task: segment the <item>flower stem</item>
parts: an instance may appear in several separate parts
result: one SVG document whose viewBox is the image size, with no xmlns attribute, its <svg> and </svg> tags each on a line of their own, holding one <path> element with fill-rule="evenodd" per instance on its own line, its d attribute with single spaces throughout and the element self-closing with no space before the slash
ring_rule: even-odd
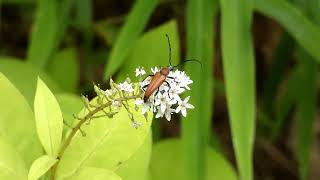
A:
<svg viewBox="0 0 320 180">
<path fill-rule="evenodd" d="M 71 133 L 68 136 L 61 147 L 60 151 L 58 152 L 57 159 L 58 160 L 52 168 L 52 178 L 50 179 L 54 180 L 58 164 L 59 164 L 60 160 L 64 154 L 65 151 L 70 144 L 72 140 L 76 134 L 80 129 L 83 124 L 89 120 L 97 113 L 107 107 L 111 106 L 112 102 L 113 101 L 108 101 L 107 103 L 103 104 L 102 105 L 95 108 L 94 110 L 90 111 L 89 112 L 84 118 L 81 118 L 77 125 L 73 128 L 72 129 Z M 136 94 L 138 95 L 135 95 L 127 97 L 121 97 L 115 100 L 120 102 L 129 100 L 134 99 L 140 98 L 141 96 L 141 94 Z"/>
</svg>

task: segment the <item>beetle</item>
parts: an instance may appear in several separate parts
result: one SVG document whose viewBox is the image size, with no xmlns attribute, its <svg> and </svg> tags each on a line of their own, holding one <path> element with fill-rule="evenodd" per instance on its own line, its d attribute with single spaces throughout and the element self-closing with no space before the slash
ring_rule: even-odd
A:
<svg viewBox="0 0 320 180">
<path fill-rule="evenodd" d="M 169 86 L 169 90 L 171 88 L 169 83 L 165 80 L 168 78 L 174 79 L 173 78 L 173 77 L 168 76 L 170 72 L 174 70 L 174 68 L 178 67 L 180 65 L 172 66 L 171 61 L 171 45 L 170 40 L 168 34 L 166 34 L 167 40 L 168 40 L 169 50 L 169 66 L 167 67 L 162 67 L 159 72 L 157 72 L 153 75 L 149 75 L 148 77 L 150 77 L 151 76 L 152 78 L 149 84 L 145 85 L 142 89 L 144 90 L 146 88 L 145 93 L 144 91 L 144 96 L 143 98 L 144 102 L 147 102 L 151 95 L 156 91 L 156 95 L 159 91 L 159 87 L 164 83 L 165 83 Z M 197 60 L 193 59 L 189 59 L 191 60 L 186 60 L 183 62 L 192 61 L 196 61 L 201 64 L 201 62 Z"/>
</svg>

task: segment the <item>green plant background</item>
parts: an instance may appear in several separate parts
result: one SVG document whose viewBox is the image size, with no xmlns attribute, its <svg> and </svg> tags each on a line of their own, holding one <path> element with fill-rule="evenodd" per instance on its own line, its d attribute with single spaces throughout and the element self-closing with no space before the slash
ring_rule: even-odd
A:
<svg viewBox="0 0 320 180">
<path fill-rule="evenodd" d="M 0 5 L 0 100 L 0 179 L 50 179 L 52 166 L 57 162 L 57 152 L 70 129 L 62 124 L 62 119 L 71 125 L 77 123 L 72 114 L 84 112 L 80 94 L 88 95 L 93 100 L 93 82 L 100 84 L 102 88 L 107 88 L 110 76 L 118 83 L 129 77 L 135 82 L 140 80 L 134 77 L 134 69 L 142 65 L 148 73 L 153 66 L 167 66 L 169 50 L 165 34 L 170 36 L 172 52 L 172 64 L 184 69 L 193 81 L 189 95 L 196 109 L 188 111 L 187 119 L 175 116 L 171 122 L 149 116 L 140 130 L 133 129 L 124 108 L 113 118 L 98 118 L 90 125 L 83 127 L 86 137 L 77 134 L 57 167 L 56 179 L 99 179 L 148 180 L 173 179 L 177 180 L 232 179 L 250 180 L 257 179 L 318 179 L 314 165 L 320 161 L 313 158 L 320 148 L 316 141 L 317 135 L 315 126 L 319 111 L 319 84 L 320 0 L 310 0 L 150 0 L 123 1 L 119 5 L 117 1 L 63 0 L 1 0 Z M 275 32 L 277 41 L 270 47 L 256 36 L 255 27 L 263 22 L 272 22 L 271 27 L 262 30 L 263 39 L 274 39 L 271 32 Z M 25 43 L 10 42 L 10 37 L 25 37 Z M 190 62 L 184 64 L 183 59 L 198 59 L 202 65 Z M 139 119 L 145 118 L 136 111 L 135 116 Z M 262 59 L 260 49 L 268 54 Z M 222 108 L 226 114 L 220 116 Z M 11 18 L 13 14 L 21 19 Z M 268 166 L 263 164 L 277 164 Z"/>
</svg>

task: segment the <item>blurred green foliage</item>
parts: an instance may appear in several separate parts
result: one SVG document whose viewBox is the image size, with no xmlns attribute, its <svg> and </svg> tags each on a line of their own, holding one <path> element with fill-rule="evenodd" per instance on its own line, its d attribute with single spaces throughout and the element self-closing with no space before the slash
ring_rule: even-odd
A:
<svg viewBox="0 0 320 180">
<path fill-rule="evenodd" d="M 300 180 L 309 179 L 310 169 L 310 154 L 314 139 L 313 126 L 317 109 L 317 102 L 320 53 L 318 46 L 320 39 L 320 0 L 301 1 L 296 0 L 186 0 L 186 9 L 175 1 L 135 0 L 130 11 L 116 18 L 94 19 L 94 3 L 89 0 L 52 0 L 3 0 L 0 4 L 20 7 L 33 24 L 26 32 L 30 32 L 25 58 L 17 58 L 0 54 L 0 148 L 0 179 L 28 179 L 47 178 L 51 175 L 49 169 L 57 169 L 56 179 L 123 179 L 127 180 L 150 179 L 236 179 L 237 174 L 240 179 L 250 180 L 254 179 L 253 158 L 255 138 L 263 138 L 275 142 L 279 141 L 284 131 L 290 124 L 291 118 L 297 121 L 297 133 L 295 158 L 298 162 Z M 168 58 L 169 50 L 165 34 L 170 36 L 172 51 L 172 64 L 176 65 L 184 60 L 180 57 L 199 60 L 202 66 L 192 62 L 185 65 L 186 71 L 195 83 L 191 86 L 191 102 L 196 108 L 182 121 L 181 140 L 172 140 L 164 141 L 160 136 L 161 130 L 157 121 L 153 141 L 150 129 L 152 118 L 150 114 L 146 126 L 137 130 L 131 127 L 126 113 L 122 112 L 112 119 L 98 118 L 93 125 L 82 127 L 87 135 L 84 139 L 79 132 L 60 161 L 59 166 L 55 167 L 58 150 L 70 131 L 70 127 L 79 121 L 73 117 L 84 107 L 79 94 L 92 92 L 92 81 L 97 81 L 104 86 L 104 81 L 112 76 L 119 82 L 128 76 L 135 81 L 133 75 L 136 67 L 143 66 L 147 72 L 151 67 L 169 65 Z M 271 18 L 281 25 L 284 31 L 276 48 L 261 94 L 256 93 L 257 72 L 254 58 L 251 26 L 254 11 Z M 223 153 L 217 153 L 217 149 L 210 147 L 214 144 L 219 144 L 216 137 L 212 137 L 212 123 L 215 89 L 227 99 L 233 146 L 235 153 L 237 168 L 232 168 L 225 158 L 226 154 L 223 148 L 218 149 Z M 180 22 L 179 16 L 167 17 L 166 21 L 150 23 L 154 15 L 164 6 L 181 13 L 181 9 L 185 9 L 184 22 Z M 224 81 L 215 79 L 214 72 L 216 65 L 213 59 L 220 56 L 216 52 L 214 44 L 221 48 L 222 54 Z M 221 38 L 217 36 L 215 23 L 219 17 L 221 24 Z M 41 89 L 36 93 L 38 76 L 44 81 L 37 87 Z M 214 39 L 221 39 L 221 44 L 214 43 Z M 154 145 L 154 152 L 151 151 L 155 139 L 159 142 Z M 142 115 L 135 113 L 134 115 L 143 119 Z M 24 7 L 28 7 L 29 11 L 24 11 Z M 0 53 L 7 51 L 0 48 Z"/>
</svg>

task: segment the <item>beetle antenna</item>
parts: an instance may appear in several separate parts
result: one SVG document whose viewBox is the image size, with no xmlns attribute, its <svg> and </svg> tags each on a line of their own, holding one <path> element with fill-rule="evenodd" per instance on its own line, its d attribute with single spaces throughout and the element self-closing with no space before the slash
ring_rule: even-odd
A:
<svg viewBox="0 0 320 180">
<path fill-rule="evenodd" d="M 196 59 L 187 59 L 189 60 L 185 60 L 181 63 L 173 67 L 176 68 L 184 64 L 184 63 L 189 62 L 196 62 L 200 64 L 202 70 L 202 65 L 201 61 L 200 61 Z M 182 63 L 183 63 L 183 64 L 182 64 Z"/>
<path fill-rule="evenodd" d="M 171 46 L 170 39 L 168 34 L 165 34 L 167 38 L 169 47 L 169 62 L 170 66 L 172 66 L 171 61 Z"/>
<path fill-rule="evenodd" d="M 189 59 L 187 60 L 182 61 L 185 63 L 188 62 L 192 61 L 190 62 L 196 62 L 200 64 L 202 70 L 202 65 L 201 61 L 200 61 L 196 59 Z"/>
</svg>

